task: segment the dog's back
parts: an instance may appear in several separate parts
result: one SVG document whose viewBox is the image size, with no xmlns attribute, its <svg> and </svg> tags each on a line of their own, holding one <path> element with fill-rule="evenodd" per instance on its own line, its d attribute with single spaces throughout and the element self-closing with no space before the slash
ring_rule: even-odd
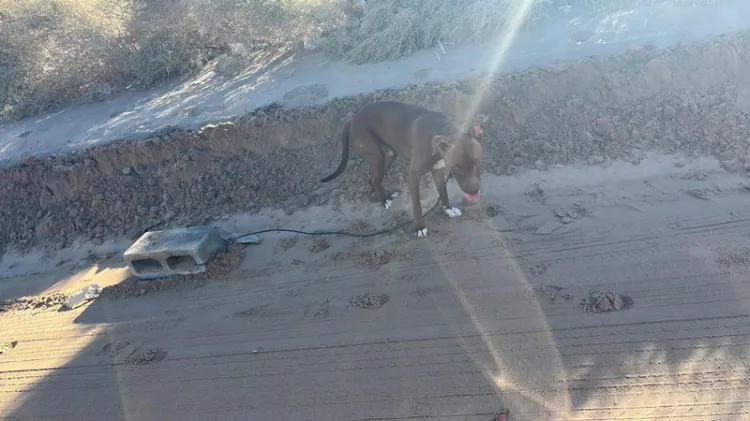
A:
<svg viewBox="0 0 750 421">
<path fill-rule="evenodd" d="M 419 121 L 420 125 L 430 128 L 430 132 L 447 134 L 453 127 L 448 118 L 442 113 L 428 110 L 421 107 L 396 101 L 378 101 L 365 106 L 355 115 L 351 123 L 353 131 L 365 130 L 371 132 L 380 141 L 386 144 L 400 155 L 405 156 L 410 156 L 408 137 L 415 135 L 415 122 Z"/>
</svg>

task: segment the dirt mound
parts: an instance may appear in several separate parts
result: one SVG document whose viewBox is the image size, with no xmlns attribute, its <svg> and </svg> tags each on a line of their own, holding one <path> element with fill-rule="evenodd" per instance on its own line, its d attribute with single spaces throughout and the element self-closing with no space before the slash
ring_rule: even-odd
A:
<svg viewBox="0 0 750 421">
<path fill-rule="evenodd" d="M 202 223 L 225 214 L 256 210 L 265 205 L 290 209 L 340 200 L 361 200 L 371 195 L 364 179 L 319 188 L 316 180 L 333 169 L 340 153 L 337 137 L 347 116 L 367 102 L 380 99 L 402 100 L 460 116 L 478 96 L 482 98 L 478 111 L 491 116 L 486 124 L 485 171 L 497 174 L 512 174 L 522 168 L 544 169 L 552 165 L 582 161 L 597 166 L 618 159 L 638 163 L 645 150 L 718 157 L 729 171 L 743 171 L 750 166 L 750 130 L 746 124 L 750 101 L 750 91 L 743 84 L 750 67 L 750 35 L 745 33 L 703 44 L 658 51 L 643 47 L 615 57 L 593 58 L 514 73 L 435 86 L 415 86 L 333 101 L 323 106 L 289 110 L 271 106 L 243 116 L 233 122 L 207 126 L 198 132 L 162 131 L 146 141 L 111 145 L 65 157 L 59 156 L 39 161 L 30 159 L 21 166 L 0 171 L 0 248 L 10 245 L 22 250 L 43 242 L 65 246 L 78 237 L 97 239 L 127 235 L 135 237 L 145 230 Z M 359 178 L 366 177 L 361 161 L 356 158 L 348 171 L 357 172 Z M 398 167 L 390 172 L 398 179 Z M 403 180 L 388 181 L 392 185 Z"/>
<path fill-rule="evenodd" d="M 66 303 L 67 299 L 66 295 L 59 293 L 52 293 L 54 294 L 46 295 L 20 297 L 18 298 L 5 300 L 0 303 L 0 312 L 14 312 L 34 310 L 38 310 L 59 309 Z"/>
</svg>

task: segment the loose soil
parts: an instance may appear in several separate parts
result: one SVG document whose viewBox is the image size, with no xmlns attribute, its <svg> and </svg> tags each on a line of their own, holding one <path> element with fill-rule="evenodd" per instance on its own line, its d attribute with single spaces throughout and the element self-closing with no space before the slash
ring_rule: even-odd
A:
<svg viewBox="0 0 750 421">
<path fill-rule="evenodd" d="M 488 115 L 484 167 L 487 174 L 512 175 L 523 169 L 543 169 L 580 162 L 604 166 L 617 159 L 638 163 L 649 150 L 693 156 L 715 156 L 727 170 L 744 172 L 750 165 L 750 130 L 747 125 L 750 91 L 744 87 L 750 65 L 750 34 L 744 33 L 701 44 L 677 47 L 664 51 L 639 47 L 626 54 L 556 64 L 543 68 L 434 86 L 415 85 L 402 90 L 387 90 L 352 98 L 339 99 L 322 106 L 286 110 L 272 104 L 229 122 L 204 127 L 198 131 L 164 130 L 146 141 L 114 144 L 68 156 L 55 156 L 41 160 L 30 157 L 20 166 L 0 171 L 0 252 L 13 248 L 23 251 L 46 243 L 62 249 L 80 238 L 98 243 L 124 236 L 134 238 L 146 230 L 205 223 L 223 215 L 256 211 L 265 207 L 280 207 L 289 212 L 314 205 L 371 200 L 372 196 L 366 181 L 367 169 L 356 156 L 341 181 L 321 187 L 316 180 L 333 170 L 341 152 L 337 138 L 348 116 L 364 104 L 378 99 L 397 99 L 436 109 L 458 118 L 474 99 L 481 98 L 477 111 Z M 398 160 L 387 183 L 402 186 L 403 160 Z"/>
</svg>

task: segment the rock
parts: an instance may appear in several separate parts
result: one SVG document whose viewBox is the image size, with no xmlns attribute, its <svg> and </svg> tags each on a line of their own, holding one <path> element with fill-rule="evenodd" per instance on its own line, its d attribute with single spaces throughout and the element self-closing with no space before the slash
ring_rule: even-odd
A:
<svg viewBox="0 0 750 421">
<path fill-rule="evenodd" d="M 520 166 L 524 164 L 524 159 L 521 157 L 515 157 L 512 162 L 513 162 L 513 165 Z"/>
<path fill-rule="evenodd" d="M 604 157 L 597 155 L 590 155 L 587 159 L 588 164 L 591 165 L 598 165 L 604 163 L 605 161 Z"/>
<path fill-rule="evenodd" d="M 50 218 L 46 218 L 38 224 L 36 225 L 35 230 L 35 235 L 37 239 L 41 240 L 48 239 L 52 236 L 53 230 L 52 222 Z"/>
<path fill-rule="evenodd" d="M 132 172 L 132 168 L 128 166 L 128 167 L 123 168 L 121 171 L 123 175 L 130 175 Z"/>
</svg>

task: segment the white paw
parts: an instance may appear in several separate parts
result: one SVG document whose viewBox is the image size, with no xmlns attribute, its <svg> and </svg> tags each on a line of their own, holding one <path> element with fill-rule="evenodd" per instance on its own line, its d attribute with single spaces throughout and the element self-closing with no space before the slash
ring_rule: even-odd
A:
<svg viewBox="0 0 750 421">
<path fill-rule="evenodd" d="M 384 202 L 384 206 L 386 210 L 390 210 L 392 206 L 392 201 L 390 199 L 386 199 Z"/>
<path fill-rule="evenodd" d="M 453 208 L 444 208 L 444 211 L 446 215 L 450 218 L 458 217 L 462 215 L 462 213 L 459 208 L 451 207 Z"/>
<path fill-rule="evenodd" d="M 393 199 L 394 198 L 398 198 L 400 195 L 401 194 L 397 191 L 391 194 L 391 198 Z"/>
<path fill-rule="evenodd" d="M 424 238 L 427 236 L 428 232 L 426 228 L 422 228 L 424 229 L 417 230 L 415 233 L 415 235 L 419 238 Z"/>
</svg>

